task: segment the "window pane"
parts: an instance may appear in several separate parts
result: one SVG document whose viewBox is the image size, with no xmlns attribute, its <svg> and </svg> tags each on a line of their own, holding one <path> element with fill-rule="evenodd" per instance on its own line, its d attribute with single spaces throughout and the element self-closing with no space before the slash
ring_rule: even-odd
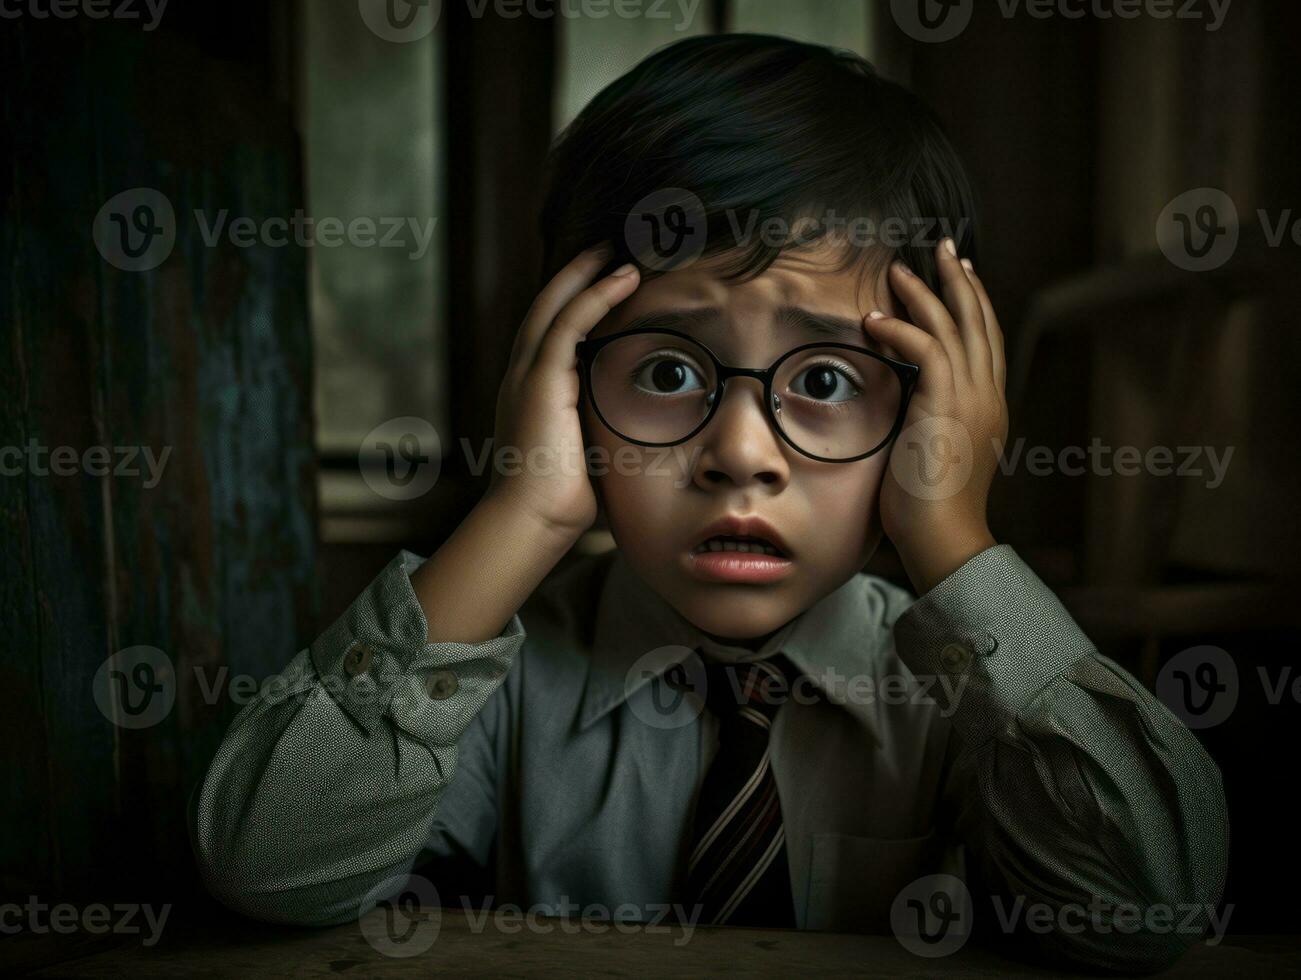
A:
<svg viewBox="0 0 1301 980">
<path fill-rule="evenodd" d="M 558 33 L 559 52 L 555 108 L 556 130 L 563 129 L 600 90 L 658 48 L 690 36 L 708 32 L 707 2 L 687 6 L 689 17 L 682 12 L 683 5 L 675 3 L 629 5 L 629 9 L 642 11 L 638 17 L 618 16 L 619 4 L 611 4 L 609 17 L 567 16 L 561 18 Z M 573 5 L 576 11 L 583 5 Z"/>
<path fill-rule="evenodd" d="M 778 3 L 771 0 L 732 0 L 729 27 L 733 32 L 776 34 L 808 42 L 848 49 L 871 59 L 871 39 L 869 35 L 869 8 L 867 0 L 784 0 Z"/>
<path fill-rule="evenodd" d="M 367 221 L 335 248 L 318 243 L 310 249 L 312 318 L 315 345 L 317 436 L 321 453 L 355 454 L 367 432 L 390 418 L 415 414 L 443 430 L 444 403 L 443 323 L 437 299 L 443 292 L 444 251 L 435 217 L 441 210 L 437 195 L 442 183 L 441 108 L 435 96 L 441 31 L 407 44 L 383 40 L 366 27 L 354 3 L 301 3 L 305 37 L 303 116 L 309 213 L 314 220 L 339 219 L 345 228 L 355 219 L 374 219 L 373 234 Z"/>
</svg>

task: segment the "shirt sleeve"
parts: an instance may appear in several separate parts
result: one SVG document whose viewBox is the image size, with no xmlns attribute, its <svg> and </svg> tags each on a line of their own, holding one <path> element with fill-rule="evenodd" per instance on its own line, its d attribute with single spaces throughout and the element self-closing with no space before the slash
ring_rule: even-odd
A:
<svg viewBox="0 0 1301 980">
<path fill-rule="evenodd" d="M 481 643 L 427 642 L 427 622 L 409 578 L 424 559 L 405 551 L 399 553 L 333 625 L 297 656 L 236 717 L 189 804 L 192 844 L 205 885 L 224 904 L 246 915 L 274 922 L 320 925 L 348 922 L 385 895 L 374 891 L 394 876 L 407 874 L 424 845 L 442 797 L 456 771 L 459 740 L 503 680 L 527 637 L 517 614 L 499 635 Z"/>
<path fill-rule="evenodd" d="M 989 890 L 976 896 L 972 927 L 979 932 L 1033 937 L 1046 955 L 1108 969 L 1143 970 L 1166 966 L 1199 939 L 1215 909 L 1224 884 L 1228 845 L 1228 819 L 1219 770 L 1187 728 L 1133 676 L 1098 652 L 1051 591 L 1007 544 L 979 552 L 905 611 L 894 624 L 897 654 L 916 676 L 949 679 L 934 686 L 950 715 L 955 749 L 946 788 L 957 831 L 974 859 L 976 876 Z"/>
</svg>

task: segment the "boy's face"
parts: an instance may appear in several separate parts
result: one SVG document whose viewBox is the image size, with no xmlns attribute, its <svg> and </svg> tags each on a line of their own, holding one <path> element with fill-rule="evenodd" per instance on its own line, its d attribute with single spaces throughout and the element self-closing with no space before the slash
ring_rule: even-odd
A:
<svg viewBox="0 0 1301 980">
<path fill-rule="evenodd" d="M 863 566 L 881 539 L 877 502 L 889 454 L 888 447 L 864 459 L 846 463 L 821 462 L 797 452 L 773 429 L 764 407 L 761 382 L 734 376 L 708 425 L 690 440 L 670 449 L 642 448 L 626 442 L 600 422 L 589 402 L 582 407 L 588 447 L 599 448 L 604 471 L 595 478 L 612 533 L 633 569 L 689 621 L 714 636 L 743 640 L 764 637 L 842 584 Z M 809 343 L 844 342 L 887 353 L 861 329 L 862 318 L 872 310 L 895 313 L 885 276 L 864 277 L 859 270 L 834 271 L 839 254 L 826 247 L 784 253 L 763 275 L 743 284 L 716 279 L 720 262 L 711 258 L 645 282 L 588 334 L 593 339 L 620 332 L 647 314 L 706 309 L 718 312 L 713 320 L 658 323 L 699 339 L 726 365 L 764 369 L 792 348 Z M 713 522 L 732 515 L 765 519 L 785 544 L 785 561 L 742 557 L 738 572 L 732 558 L 701 559 L 696 550 Z M 843 320 L 849 329 L 835 337 L 776 320 L 784 306 Z"/>
</svg>

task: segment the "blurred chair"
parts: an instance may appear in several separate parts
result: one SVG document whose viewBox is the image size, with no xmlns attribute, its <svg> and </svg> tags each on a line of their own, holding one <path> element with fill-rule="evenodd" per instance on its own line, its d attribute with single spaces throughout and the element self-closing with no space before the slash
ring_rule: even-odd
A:
<svg viewBox="0 0 1301 980">
<path fill-rule="evenodd" d="M 1294 371 L 1299 347 L 1294 287 L 1301 278 L 1299 253 L 1244 238 L 1232 260 L 1215 271 L 1195 274 L 1181 270 L 1158 254 L 1063 281 L 1039 293 L 1009 355 L 1008 400 L 1013 426 L 1004 459 L 1012 458 L 1018 436 L 1026 438 L 1006 496 L 995 509 L 1025 542 L 1022 552 L 1051 582 L 1086 632 L 1101 645 L 1138 641 L 1137 674 L 1150 685 L 1156 676 L 1162 639 L 1254 631 L 1291 625 L 1298 533 L 1294 499 L 1298 473 L 1296 442 L 1299 417 Z M 1046 484 L 1028 476 L 1024 454 L 1033 445 L 1088 447 L 1095 438 L 1105 447 L 1171 448 L 1171 468 L 1197 466 L 1202 475 L 1162 475 L 1054 477 Z M 1185 447 L 1210 447 L 1220 455 L 1224 477 L 1217 486 L 1205 449 L 1193 461 Z"/>
</svg>

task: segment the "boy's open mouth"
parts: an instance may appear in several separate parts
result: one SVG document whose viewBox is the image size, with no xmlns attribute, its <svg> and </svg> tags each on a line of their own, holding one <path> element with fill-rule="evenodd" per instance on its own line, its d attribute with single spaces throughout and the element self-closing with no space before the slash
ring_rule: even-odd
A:
<svg viewBox="0 0 1301 980">
<path fill-rule="evenodd" d="M 696 555 L 714 552 L 736 552 L 750 554 L 762 554 L 783 558 L 790 558 L 790 550 L 773 524 L 758 515 L 748 515 L 728 514 L 701 529 L 699 538 L 691 553 Z"/>
<path fill-rule="evenodd" d="M 697 544 L 692 550 L 692 554 L 701 554 L 709 552 L 734 552 L 771 555 L 778 557 L 788 557 L 784 551 L 771 542 L 761 537 L 722 535 L 715 535 Z"/>
</svg>

